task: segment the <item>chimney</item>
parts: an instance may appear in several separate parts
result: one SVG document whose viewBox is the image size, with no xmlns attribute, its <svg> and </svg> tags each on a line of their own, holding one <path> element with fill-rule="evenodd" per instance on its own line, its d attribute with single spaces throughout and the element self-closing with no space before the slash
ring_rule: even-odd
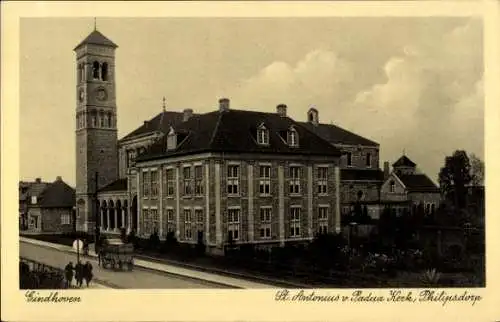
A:
<svg viewBox="0 0 500 322">
<path fill-rule="evenodd" d="M 149 123 L 146 119 L 144 122 L 145 127 L 146 125 L 147 127 Z"/>
<path fill-rule="evenodd" d="M 62 177 L 61 176 L 57 176 L 56 179 L 56 181 L 62 181 Z"/>
<path fill-rule="evenodd" d="M 41 178 L 36 178 L 35 181 L 37 183 L 41 183 Z"/>
<path fill-rule="evenodd" d="M 219 99 L 219 112 L 224 112 L 229 110 L 230 106 L 230 100 L 227 98 L 223 98 Z"/>
<path fill-rule="evenodd" d="M 183 114 L 183 122 L 185 122 L 189 120 L 191 118 L 193 114 L 193 110 L 191 109 L 184 109 Z"/>
<path fill-rule="evenodd" d="M 279 106 L 278 104 L 276 108 L 277 110 L 277 114 L 278 114 L 282 117 L 286 117 L 287 107 L 285 104 L 279 104 Z"/>
<path fill-rule="evenodd" d="M 389 176 L 390 170 L 389 166 L 389 162 L 387 161 L 385 161 L 384 164 L 384 180 L 386 180 Z"/>
</svg>

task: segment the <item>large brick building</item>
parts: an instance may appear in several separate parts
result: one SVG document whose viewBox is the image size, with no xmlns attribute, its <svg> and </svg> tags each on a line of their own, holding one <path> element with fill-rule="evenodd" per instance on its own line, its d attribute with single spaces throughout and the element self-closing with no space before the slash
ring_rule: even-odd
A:
<svg viewBox="0 0 500 322">
<path fill-rule="evenodd" d="M 287 116 L 287 105 L 279 104 L 274 112 L 268 113 L 238 110 L 231 107 L 229 99 L 221 99 L 213 112 L 199 114 L 188 108 L 181 112 L 167 111 L 164 100 L 163 111 L 118 141 L 116 123 L 115 44 L 95 29 L 90 35 L 75 48 L 77 73 L 76 156 L 77 229 L 91 231 L 96 223 L 105 233 L 119 233 L 120 229 L 133 230 L 140 236 L 145 237 L 156 231 L 163 239 L 168 232 L 173 232 L 180 242 L 195 243 L 200 240 L 213 249 L 220 249 L 229 239 L 236 243 L 272 243 L 283 244 L 288 241 L 310 240 L 317 231 L 341 231 L 341 213 L 348 214 L 355 203 L 363 202 L 367 205 L 379 204 L 384 174 L 379 167 L 379 144 L 331 124 L 320 124 L 318 111 L 314 108 L 307 110 L 307 122 L 298 122 Z"/>
</svg>

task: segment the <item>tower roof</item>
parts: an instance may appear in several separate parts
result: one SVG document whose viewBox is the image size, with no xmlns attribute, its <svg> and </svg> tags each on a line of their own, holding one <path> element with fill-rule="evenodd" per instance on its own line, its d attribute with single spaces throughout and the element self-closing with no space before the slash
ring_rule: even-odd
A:
<svg viewBox="0 0 500 322">
<path fill-rule="evenodd" d="M 111 47 L 113 48 L 117 48 L 118 46 L 109 39 L 97 30 L 95 30 L 87 36 L 80 44 L 75 47 L 75 50 L 80 47 L 86 44 L 92 44 Z"/>
<path fill-rule="evenodd" d="M 408 167 L 414 167 L 417 165 L 412 161 L 405 155 L 402 155 L 393 165 L 393 167 L 401 167 L 399 166 Z"/>
</svg>

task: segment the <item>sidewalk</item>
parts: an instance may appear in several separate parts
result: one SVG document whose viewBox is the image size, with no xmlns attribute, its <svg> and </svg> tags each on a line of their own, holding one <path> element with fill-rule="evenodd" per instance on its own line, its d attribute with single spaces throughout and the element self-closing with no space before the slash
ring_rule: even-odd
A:
<svg viewBox="0 0 500 322">
<path fill-rule="evenodd" d="M 275 286 L 267 284 L 254 282 L 226 276 L 222 275 L 199 271 L 192 269 L 188 269 L 164 263 L 148 261 L 135 258 L 134 263 L 135 266 L 165 273 L 196 279 L 243 289 L 262 289 L 275 288 Z M 51 248 L 66 252 L 76 253 L 76 250 L 69 246 L 51 243 L 43 241 L 28 238 L 20 236 L 20 241 L 37 245 Z M 89 250 L 89 256 L 97 257 L 96 253 L 92 250 Z"/>
</svg>

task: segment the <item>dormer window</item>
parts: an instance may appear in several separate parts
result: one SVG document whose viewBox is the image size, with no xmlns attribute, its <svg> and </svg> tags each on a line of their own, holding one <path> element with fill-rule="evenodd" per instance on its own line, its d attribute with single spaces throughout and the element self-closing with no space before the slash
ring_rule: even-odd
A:
<svg viewBox="0 0 500 322">
<path fill-rule="evenodd" d="M 258 144 L 263 145 L 269 145 L 269 132 L 267 128 L 262 124 L 258 127 L 257 132 L 257 140 Z"/>
<path fill-rule="evenodd" d="M 390 183 L 390 192 L 393 193 L 395 192 L 395 183 L 396 182 L 392 181 Z"/>
<path fill-rule="evenodd" d="M 291 127 L 288 131 L 287 138 L 288 145 L 291 147 L 297 147 L 298 145 L 298 134 L 295 128 Z"/>
<path fill-rule="evenodd" d="M 176 149 L 177 145 L 177 135 L 174 130 L 173 127 L 170 127 L 169 133 L 167 135 L 167 151 L 173 150 Z"/>
</svg>

